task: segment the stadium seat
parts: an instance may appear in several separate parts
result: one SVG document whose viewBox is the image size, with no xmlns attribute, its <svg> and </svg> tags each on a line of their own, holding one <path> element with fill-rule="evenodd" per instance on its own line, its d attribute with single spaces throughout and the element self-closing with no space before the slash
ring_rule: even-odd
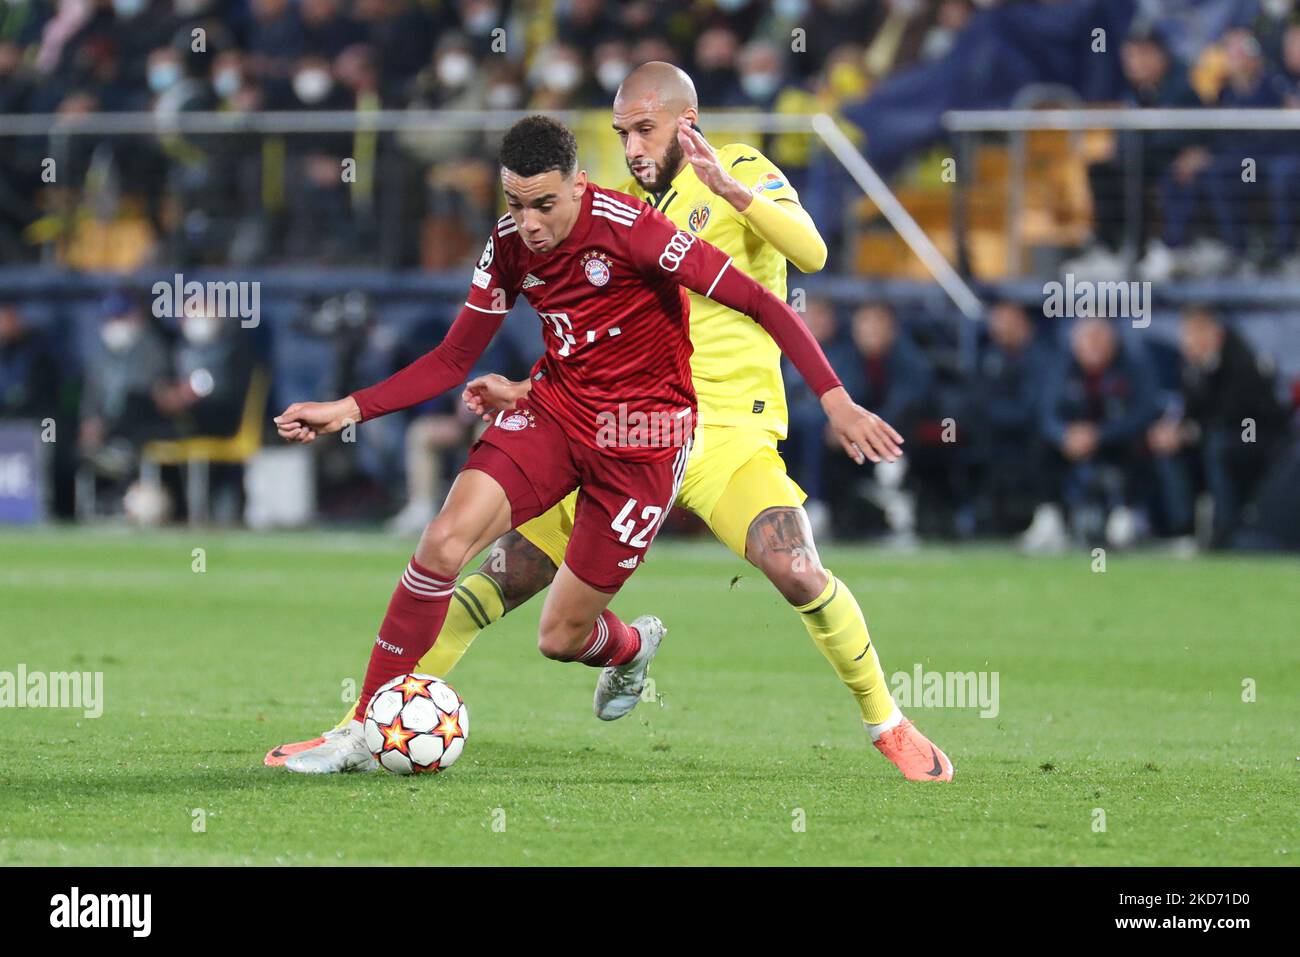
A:
<svg viewBox="0 0 1300 957">
<path fill-rule="evenodd" d="M 141 481 L 156 488 L 160 487 L 160 468 L 169 465 L 184 465 L 186 469 L 186 493 L 189 521 L 191 526 L 206 521 L 208 512 L 208 471 L 211 464 L 244 464 L 257 452 L 261 445 L 265 409 L 269 390 L 269 376 L 262 367 L 255 369 L 251 378 L 238 429 L 233 435 L 224 437 L 200 436 L 176 440 L 161 440 L 148 443 L 142 448 Z"/>
</svg>

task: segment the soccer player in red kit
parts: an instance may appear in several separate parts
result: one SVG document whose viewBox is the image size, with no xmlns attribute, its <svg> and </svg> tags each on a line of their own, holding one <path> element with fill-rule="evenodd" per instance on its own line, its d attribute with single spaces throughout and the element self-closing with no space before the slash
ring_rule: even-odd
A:
<svg viewBox="0 0 1300 957">
<path fill-rule="evenodd" d="M 374 646 L 359 701 L 358 719 L 380 685 L 412 669 L 437 638 L 461 570 L 475 555 L 505 532 L 546 511 L 575 488 L 579 489 L 572 539 L 541 612 L 538 647 L 546 657 L 604 668 L 613 681 L 640 681 L 666 630 L 652 615 L 624 624 L 606 605 L 639 564 L 673 503 L 690 450 L 696 404 L 689 368 L 688 302 L 683 286 L 710 297 L 762 323 L 826 407 L 832 430 L 854 460 L 896 458 L 901 438 L 881 419 L 852 402 L 801 319 L 782 301 L 731 265 L 730 258 L 634 197 L 592 185 L 577 167 L 576 141 L 563 123 L 534 115 L 512 126 L 501 145 L 501 179 L 510 213 L 498 222 L 473 273 L 469 297 L 441 345 L 383 382 L 335 402 L 293 404 L 274 420 L 283 439 L 300 442 L 421 403 L 463 382 L 521 294 L 543 321 L 546 349 L 511 411 L 502 411 L 472 449 L 439 514 L 430 522 L 394 592 Z M 318 773 L 375 767 L 356 719 L 284 763 L 292 771 Z"/>
</svg>

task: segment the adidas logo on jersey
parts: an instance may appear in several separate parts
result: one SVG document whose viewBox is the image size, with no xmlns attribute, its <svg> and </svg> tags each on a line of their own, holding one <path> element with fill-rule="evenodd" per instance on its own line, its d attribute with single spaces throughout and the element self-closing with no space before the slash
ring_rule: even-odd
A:
<svg viewBox="0 0 1300 957">
<path fill-rule="evenodd" d="M 525 278 L 521 285 L 521 289 L 527 289 L 544 284 L 546 283 L 542 280 L 529 273 Z"/>
<path fill-rule="evenodd" d="M 629 558 L 621 561 L 617 564 L 620 568 L 631 569 L 635 568 L 639 560 L 639 556 L 633 556 Z"/>
</svg>

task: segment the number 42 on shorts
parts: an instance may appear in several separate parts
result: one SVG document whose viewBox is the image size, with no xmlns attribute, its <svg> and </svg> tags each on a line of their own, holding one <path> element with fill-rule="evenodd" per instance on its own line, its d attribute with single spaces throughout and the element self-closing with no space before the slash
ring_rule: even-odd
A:
<svg viewBox="0 0 1300 957">
<path fill-rule="evenodd" d="M 610 524 L 612 528 L 619 533 L 619 541 L 637 548 L 646 548 L 650 543 L 645 537 L 651 534 L 663 515 L 663 508 L 653 505 L 647 505 L 641 510 L 640 519 L 644 523 L 638 533 L 636 529 L 636 522 L 630 517 L 638 503 L 636 499 L 629 499 Z"/>
</svg>

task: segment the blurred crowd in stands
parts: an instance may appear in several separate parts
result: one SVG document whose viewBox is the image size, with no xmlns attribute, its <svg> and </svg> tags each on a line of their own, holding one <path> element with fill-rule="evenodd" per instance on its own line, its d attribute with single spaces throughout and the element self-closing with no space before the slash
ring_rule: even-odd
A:
<svg viewBox="0 0 1300 957">
<path fill-rule="evenodd" d="M 677 62 L 693 74 L 703 107 L 796 113 L 833 112 L 863 123 L 868 156 L 902 143 L 919 158 L 944 107 L 1003 107 L 1014 92 L 997 86 L 997 71 L 954 75 L 943 64 L 950 57 L 1015 64 L 1016 83 L 1077 84 L 1084 99 L 1098 91 L 1135 107 L 1293 107 L 1300 98 L 1300 15 L 1293 0 L 889 0 L 631 0 L 6 0 L 0 4 L 0 114 L 92 114 L 283 111 L 606 109 L 626 72 L 650 58 Z M 440 268 L 464 262 L 497 212 L 492 136 L 479 131 L 287 134 L 8 137 L 0 157 L 0 252 L 7 261 L 55 256 L 74 265 L 353 263 Z M 1099 275 L 1126 268 L 1139 256 L 1144 278 L 1283 270 L 1299 275 L 1296 133 L 1185 130 L 1122 134 L 1110 159 L 1090 164 L 1095 236 L 1073 271 Z M 1129 27 L 1111 83 L 1052 75 L 1050 59 L 1063 39 L 1015 37 L 1011 26 L 1037 7 L 1046 14 L 1125 8 Z M 829 238 L 841 239 L 843 201 L 810 141 L 791 137 L 767 144 L 796 187 L 819 191 L 809 202 Z M 1144 204 L 1135 251 L 1123 255 L 1126 168 L 1139 155 Z M 68 248 L 83 219 L 131 219 L 136 238 L 119 229 L 98 253 Z M 914 115 L 886 111 L 880 128 L 869 120 L 876 92 L 915 98 Z M 1257 174 L 1243 183 L 1244 158 L 1255 161 Z M 58 161 L 53 182 L 44 163 Z"/>
<path fill-rule="evenodd" d="M 630 68 L 653 58 L 677 62 L 692 73 L 704 106 L 805 112 L 864 97 L 878 77 L 913 63 L 942 56 L 977 6 L 968 0 L 698 0 L 686 3 L 589 0 L 102 0 L 8 0 L 0 5 L 0 113 L 78 114 L 150 111 L 166 116 L 192 111 L 439 109 L 470 110 L 606 108 Z M 467 255 L 496 215 L 492 138 L 481 133 L 412 132 L 400 134 L 313 134 L 263 140 L 252 135 L 21 139 L 0 159 L 0 250 L 6 258 L 34 257 L 37 244 L 59 230 L 61 190 L 41 180 L 42 159 L 61 159 L 58 184 L 139 200 L 161 262 L 255 263 L 340 261 L 440 267 Z M 345 156 L 356 161 L 355 181 L 345 187 L 339 169 Z M 804 30 L 805 46 L 791 53 L 791 29 Z"/>
<path fill-rule="evenodd" d="M 791 405 L 791 437 L 782 448 L 793 474 L 810 496 L 809 514 L 835 535 L 882 533 L 903 543 L 924 537 L 957 538 L 1018 534 L 1026 551 L 1052 553 L 1074 544 L 1120 547 L 1158 538 L 1210 548 L 1300 546 L 1296 493 L 1300 464 L 1292 397 L 1278 380 L 1269 357 L 1250 347 L 1229 318 L 1200 303 L 1183 308 L 1175 340 L 1142 336 L 1111 319 L 1085 318 L 1058 324 L 1012 300 L 993 303 L 970 349 L 955 348 L 940 325 L 913 323 L 906 329 L 886 302 L 865 303 L 844 317 L 826 300 L 812 302 L 807 319 L 853 397 L 898 427 L 907 441 L 904 460 L 859 470 L 827 444 L 819 405 L 787 366 L 786 379 Z"/>
<path fill-rule="evenodd" d="M 1018 535 L 1029 551 L 1053 551 L 1076 545 L 1124 547 L 1157 539 L 1216 548 L 1300 547 L 1300 450 L 1294 412 L 1299 396 L 1288 395 L 1269 359 L 1212 306 L 1185 306 L 1172 336 L 1154 337 L 1109 319 L 1048 320 L 1040 307 L 1000 300 L 978 325 L 896 315 L 885 301 L 848 306 L 815 296 L 807 301 L 806 319 L 853 397 L 894 424 L 906 438 L 906 457 L 899 463 L 858 468 L 827 440 L 823 412 L 792 369 L 785 368 L 791 428 L 781 452 L 809 497 L 808 512 L 823 533 L 836 538 L 881 537 L 905 546 L 922 538 L 954 540 Z M 102 302 L 84 365 L 67 373 L 66 356 L 11 303 L 0 305 L 0 418 L 78 422 L 75 446 L 59 442 L 56 467 L 66 487 L 77 470 L 113 494 L 100 496 L 110 513 L 139 476 L 141 447 L 152 439 L 232 434 L 240 428 L 254 368 L 275 364 L 275 408 L 292 398 L 338 396 L 393 372 L 441 340 L 446 322 L 421 321 L 398 333 L 381 322 L 361 295 L 324 299 L 294 318 L 252 329 L 194 312 L 173 326 L 153 319 L 146 300 L 116 290 Z M 449 395 L 402 415 L 370 423 L 358 444 L 319 443 L 322 511 L 351 521 L 387 517 L 394 530 L 417 531 L 433 515 L 479 424 Z M 539 348 L 515 329 L 495 343 L 478 368 L 523 378 Z M 213 477 L 213 516 L 220 522 L 241 520 L 240 470 L 227 468 Z M 172 494 L 184 504 L 179 475 Z"/>
<path fill-rule="evenodd" d="M 0 0 L 0 123 L 14 115 L 290 111 L 592 109 L 602 116 L 628 69 L 651 58 L 674 61 L 690 71 L 707 108 L 845 114 L 883 92 L 901 98 L 895 137 L 866 134 L 864 150 L 930 142 L 946 106 L 1008 106 L 1010 93 L 978 88 L 1030 68 L 1049 72 L 1062 41 L 1014 34 L 1027 17 L 1126 7 L 1124 0 L 630 0 Z M 1019 535 L 1028 550 L 1164 539 L 1213 547 L 1300 547 L 1295 387 L 1269 363 L 1296 357 L 1263 349 L 1220 304 L 1186 306 L 1169 336 L 1139 335 L 1112 319 L 1050 320 L 1029 296 L 993 302 L 979 324 L 948 314 L 896 314 L 897 301 L 810 297 L 804 315 L 855 398 L 901 428 L 909 445 L 904 463 L 860 470 L 825 444 L 821 410 L 787 369 L 792 429 L 782 449 L 819 525 L 835 536 L 883 535 L 895 540 Z M 0 262 L 168 273 L 181 267 L 372 266 L 449 270 L 474 257 L 500 210 L 491 133 L 414 130 L 396 133 L 0 136 Z M 449 299 L 396 307 L 356 294 L 300 298 L 252 331 L 201 313 L 159 322 L 141 289 L 122 284 L 94 306 L 33 301 L 0 286 L 0 419 L 75 422 L 76 441 L 54 443 L 55 514 L 73 513 L 75 474 L 101 491 L 100 511 L 121 510 L 148 442 L 239 431 L 259 369 L 270 373 L 271 405 L 339 395 L 383 377 L 438 343 L 455 308 Z M 1084 278 L 1299 275 L 1300 133 L 1175 130 L 1117 135 L 1113 155 L 1091 160 L 1092 242 L 1066 269 Z M 1135 107 L 1294 107 L 1300 99 L 1300 11 L 1295 0 L 1133 0 L 1119 38 L 1112 98 Z M 356 448 L 320 447 L 321 511 L 343 520 L 386 518 L 403 531 L 423 525 L 472 438 L 475 422 L 449 398 L 369 426 Z M 520 378 L 539 351 L 535 332 L 513 323 L 480 366 Z M 805 197 L 825 183 L 807 139 L 763 142 Z M 213 471 L 213 518 L 234 523 L 242 515 L 240 468 Z M 818 223 L 843 255 L 837 223 L 849 203 L 821 202 Z M 1123 186 L 1138 157 L 1145 214 L 1131 218 Z M 957 92 L 943 66 L 964 54 L 975 66 Z M 99 235 L 96 255 L 78 255 L 77 242 Z M 183 507 L 184 483 L 170 475 L 172 494 Z"/>
<path fill-rule="evenodd" d="M 1126 222 L 1124 177 L 1130 163 L 1137 162 L 1145 210 L 1138 219 L 1137 247 L 1143 254 L 1137 270 L 1142 279 L 1161 281 L 1184 276 L 1249 278 L 1278 273 L 1300 278 L 1300 250 L 1296 242 L 1300 211 L 1300 130 L 1168 129 L 1121 133 L 1113 157 L 1090 165 L 1089 176 L 1094 207 L 1095 241 L 1081 258 L 1065 264 L 1064 270 L 1106 278 L 1124 275 L 1128 262 L 1120 255 Z M 1141 27 L 1126 39 L 1122 48 L 1122 66 L 1127 89 L 1123 101 L 1132 107 L 1178 109 L 1201 107 L 1275 109 L 1300 107 L 1300 14 L 1292 0 L 1269 0 L 1247 24 L 1231 27 L 1193 63 L 1181 62 L 1163 33 L 1150 26 Z"/>
</svg>

